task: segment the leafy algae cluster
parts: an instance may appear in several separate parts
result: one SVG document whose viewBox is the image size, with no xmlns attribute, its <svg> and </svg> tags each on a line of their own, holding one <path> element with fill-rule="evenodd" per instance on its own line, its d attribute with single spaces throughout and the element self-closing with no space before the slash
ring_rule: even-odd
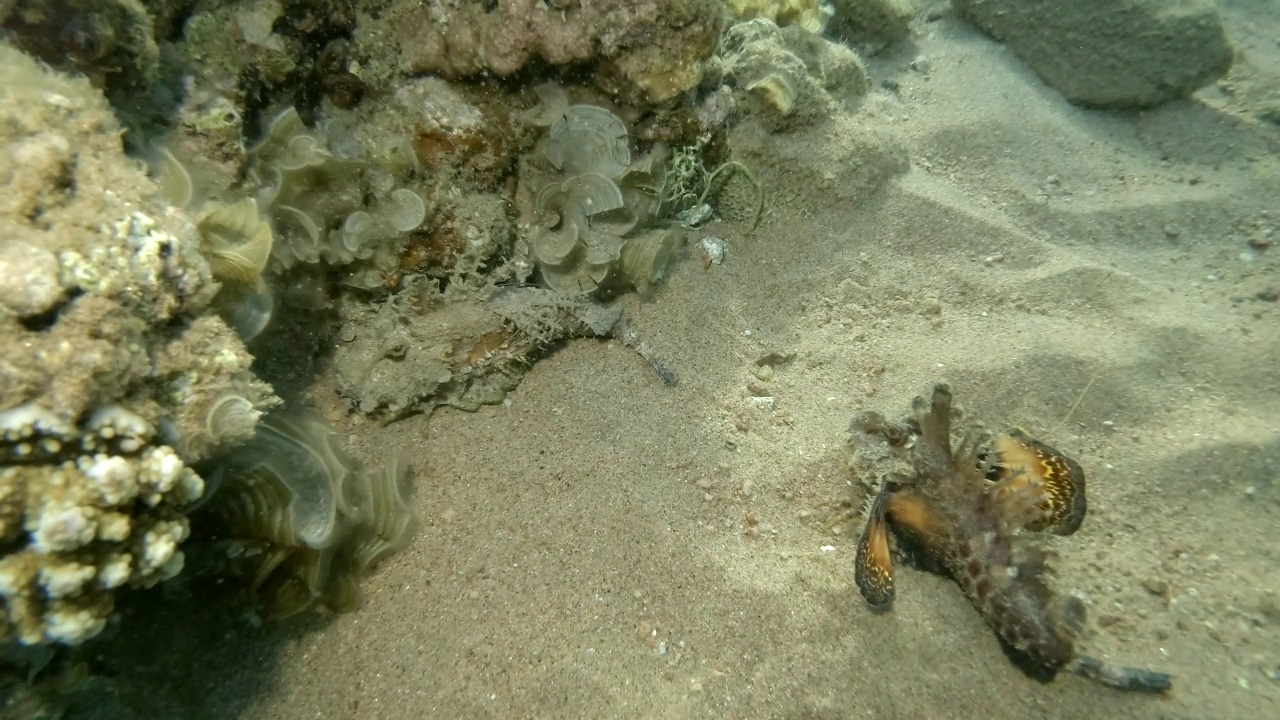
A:
<svg viewBox="0 0 1280 720">
<path fill-rule="evenodd" d="M 345 285 L 368 290 L 382 288 L 395 272 L 410 234 L 424 224 L 428 214 L 418 157 L 404 134 L 369 149 L 337 118 L 326 118 L 309 129 L 292 106 L 271 119 L 263 138 L 246 152 L 244 184 L 226 188 L 229 179 L 191 173 L 198 160 L 183 162 L 166 148 L 160 151 L 157 171 L 169 202 L 197 214 L 196 225 L 215 277 L 224 284 L 216 300 L 219 310 L 245 341 L 251 340 L 264 330 L 277 309 L 275 284 L 287 287 L 308 273 L 336 272 Z"/>
<path fill-rule="evenodd" d="M 322 420 L 302 414 L 275 411 L 266 417 L 251 441 L 208 463 L 208 475 L 218 489 L 209 503 L 193 514 L 197 538 L 206 544 L 261 597 L 267 617 L 282 618 L 320 605 L 337 612 L 353 611 L 362 602 L 358 579 L 382 558 L 409 543 L 413 520 L 408 500 L 408 471 L 403 462 L 394 461 L 376 470 L 365 470 L 343 449 L 336 433 Z"/>
<path fill-rule="evenodd" d="M 683 233 L 672 227 L 655 227 L 666 213 L 663 205 L 669 150 L 662 144 L 633 160 L 627 130 L 622 120 L 602 106 L 569 105 L 552 125 L 537 152 L 532 172 L 538 221 L 528 247 L 546 285 L 559 292 L 592 293 L 614 276 L 625 286 L 644 291 L 660 279 L 671 258 L 683 245 Z"/>
<path fill-rule="evenodd" d="M 282 270 L 323 261 L 329 267 L 344 268 L 348 284 L 369 288 L 382 286 L 385 277 L 397 263 L 407 233 L 419 228 L 427 216 L 427 206 L 420 193 L 405 184 L 418 168 L 418 158 L 404 137 L 367 153 L 337 119 L 325 119 L 313 130 L 306 127 L 292 106 L 273 119 L 263 140 L 250 151 L 250 175 L 258 187 L 257 200 L 274 221 L 277 237 L 272 256 Z M 358 268 L 345 267 L 359 262 Z"/>
</svg>

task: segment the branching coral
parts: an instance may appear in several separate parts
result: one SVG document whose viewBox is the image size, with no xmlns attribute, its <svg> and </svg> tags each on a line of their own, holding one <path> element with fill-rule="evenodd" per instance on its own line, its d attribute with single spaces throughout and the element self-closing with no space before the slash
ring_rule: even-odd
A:
<svg viewBox="0 0 1280 720">
<path fill-rule="evenodd" d="M 15 639 L 27 645 L 47 643 L 78 644 L 100 632 L 111 607 L 111 591 L 126 584 L 148 586 L 175 575 L 183 567 L 183 554 L 176 548 L 188 535 L 188 525 L 179 508 L 201 496 L 205 484 L 169 447 L 150 445 L 154 430 L 143 420 L 118 406 L 100 408 L 80 442 L 96 441 L 102 449 L 80 451 L 57 465 L 13 465 L 0 468 L 0 543 L 18 543 L 19 549 L 0 557 L 0 593 L 6 622 L 0 624 L 0 644 Z M 0 428 L 9 442 L 64 442 L 48 424 L 42 431 L 37 407 L 25 406 L 0 413 Z"/>
</svg>

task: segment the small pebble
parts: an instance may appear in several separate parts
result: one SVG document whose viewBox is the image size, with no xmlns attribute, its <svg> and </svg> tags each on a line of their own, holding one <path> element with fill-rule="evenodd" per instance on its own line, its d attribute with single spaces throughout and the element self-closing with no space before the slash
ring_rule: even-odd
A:
<svg viewBox="0 0 1280 720">
<path fill-rule="evenodd" d="M 683 225 L 690 228 L 695 228 L 704 224 L 713 217 L 714 211 L 711 205 L 704 203 L 687 209 L 677 215 L 677 220 Z"/>
<path fill-rule="evenodd" d="M 1142 586 L 1150 593 L 1159 596 L 1164 596 L 1168 591 L 1168 583 L 1162 579 L 1153 577 L 1149 577 L 1142 581 Z"/>
<path fill-rule="evenodd" d="M 712 264 L 719 265 L 723 263 L 725 257 L 726 247 L 725 241 L 715 236 L 708 236 L 701 239 L 700 243 L 708 259 Z"/>
<path fill-rule="evenodd" d="M 65 293 L 59 282 L 60 266 L 57 257 L 47 249 L 21 241 L 11 241 L 7 236 L 0 248 L 0 308 L 20 317 L 31 317 L 51 310 Z"/>
</svg>

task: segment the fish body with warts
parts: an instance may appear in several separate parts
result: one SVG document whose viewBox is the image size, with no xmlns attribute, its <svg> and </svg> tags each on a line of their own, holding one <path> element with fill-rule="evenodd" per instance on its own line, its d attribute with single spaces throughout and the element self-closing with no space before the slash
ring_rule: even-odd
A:
<svg viewBox="0 0 1280 720">
<path fill-rule="evenodd" d="M 929 399 L 915 398 L 912 416 L 903 424 L 888 423 L 879 413 L 870 412 L 854 417 L 851 433 L 881 436 L 890 446 L 904 452 L 912 468 L 907 473 L 886 479 L 870 508 L 867 524 L 857 546 L 855 579 L 862 596 L 873 609 L 888 610 L 894 598 L 892 538 L 923 565 L 953 578 L 991 629 L 1034 677 L 1049 680 L 1064 668 L 1125 690 L 1167 690 L 1168 678 L 1158 673 L 1105 666 L 1076 652 L 1074 640 L 1086 622 L 1085 606 L 1077 597 L 1055 594 L 1046 583 L 1047 555 L 1035 542 L 1033 532 L 1045 531 L 1067 536 L 1079 529 L 1087 510 L 1084 473 L 1077 463 L 1056 450 L 1016 430 L 994 436 L 971 430 L 954 449 L 951 440 L 951 391 L 939 383 Z"/>
</svg>

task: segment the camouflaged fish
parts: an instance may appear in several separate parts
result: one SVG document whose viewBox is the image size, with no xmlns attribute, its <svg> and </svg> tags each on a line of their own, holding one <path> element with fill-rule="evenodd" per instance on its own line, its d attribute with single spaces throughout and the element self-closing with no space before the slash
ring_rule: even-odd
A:
<svg viewBox="0 0 1280 720">
<path fill-rule="evenodd" d="M 853 418 L 851 434 L 878 435 L 908 456 L 913 472 L 887 480 L 873 502 L 857 548 L 855 580 L 863 597 L 872 608 L 887 610 L 894 599 L 892 535 L 924 565 L 952 577 L 1014 657 L 1033 676 L 1047 681 L 1064 669 L 1120 689 L 1157 692 L 1171 688 L 1170 676 L 1142 670 L 1112 667 L 1075 652 L 1074 639 L 1086 622 L 1085 606 L 1077 597 L 1056 595 L 1045 583 L 1046 555 L 1024 531 L 1045 531 L 1067 536 L 1079 529 L 1087 510 L 1084 470 L 1072 459 L 1016 430 L 993 436 L 972 430 L 953 451 L 951 440 L 952 394 L 946 384 L 937 384 L 929 401 L 917 396 L 913 403 L 913 416 L 904 424 L 887 423 L 883 416 L 872 411 Z"/>
</svg>

